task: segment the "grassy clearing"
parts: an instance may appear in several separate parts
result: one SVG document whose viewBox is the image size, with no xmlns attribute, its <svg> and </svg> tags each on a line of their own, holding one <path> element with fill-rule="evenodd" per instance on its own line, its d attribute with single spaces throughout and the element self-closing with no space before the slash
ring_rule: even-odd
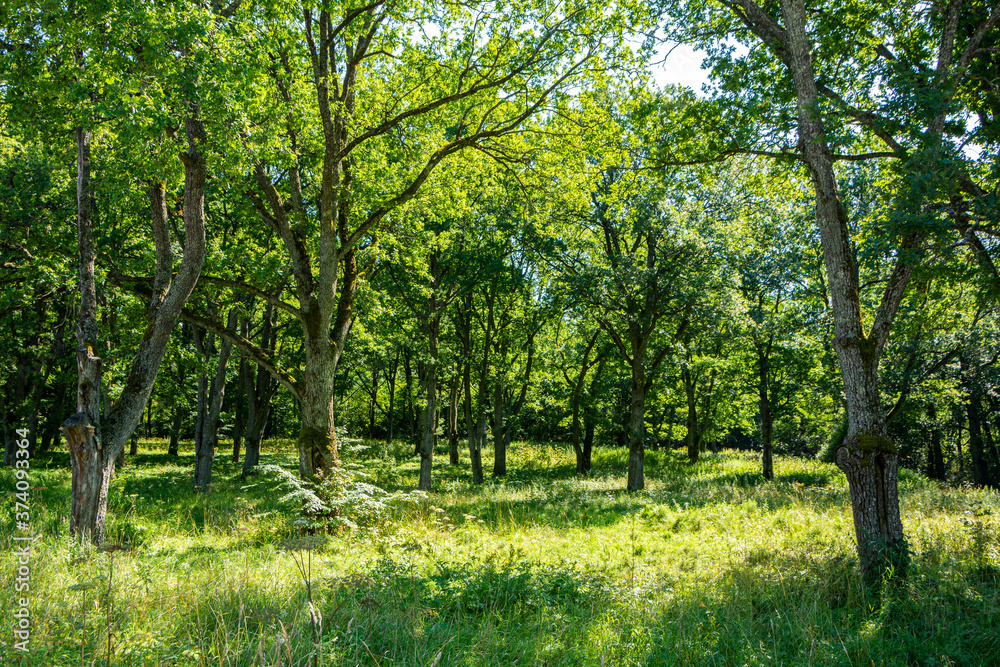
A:
<svg viewBox="0 0 1000 667">
<path fill-rule="evenodd" d="M 646 492 L 625 494 L 625 451 L 595 451 L 595 475 L 575 477 L 572 453 L 561 446 L 518 444 L 509 455 L 509 478 L 475 487 L 467 482 L 466 467 L 449 468 L 446 453 L 438 458 L 435 494 L 378 514 L 369 526 L 332 536 L 318 552 L 283 551 L 280 543 L 296 534 L 273 483 L 256 480 L 244 487 L 237 467 L 219 460 L 210 497 L 191 493 L 193 454 L 188 447 L 176 461 L 165 456 L 163 443 L 142 441 L 143 454 L 126 466 L 113 482 L 108 538 L 130 550 L 98 554 L 67 537 L 68 463 L 63 453 L 32 464 L 32 527 L 42 533 L 31 558 L 32 637 L 28 655 L 13 651 L 10 631 L 0 635 L 0 663 L 50 667 L 77 665 L 310 665 L 313 648 L 305 583 L 293 559 L 305 558 L 316 608 L 322 613 L 322 663 L 326 665 L 935 665 L 1000 665 L 1000 556 L 997 538 L 1000 500 L 995 492 L 941 488 L 918 475 L 904 472 L 901 481 L 902 518 L 914 554 L 910 577 L 877 597 L 863 591 L 857 572 L 846 483 L 834 466 L 797 459 L 777 459 L 775 482 L 764 482 L 755 456 L 725 452 L 690 466 L 680 451 L 648 452 Z M 388 491 L 415 487 L 418 467 L 405 443 L 354 443 L 347 454 Z M 0 483 L 6 497 L 0 512 L 0 576 L 7 600 L 14 597 L 13 473 L 3 468 Z M 290 443 L 274 443 L 262 460 L 295 469 L 297 460 Z"/>
</svg>

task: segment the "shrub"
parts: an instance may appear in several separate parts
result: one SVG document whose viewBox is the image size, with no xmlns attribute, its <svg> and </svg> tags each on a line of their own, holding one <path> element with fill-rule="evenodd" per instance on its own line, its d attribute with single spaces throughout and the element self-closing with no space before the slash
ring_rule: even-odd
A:
<svg viewBox="0 0 1000 667">
<path fill-rule="evenodd" d="M 277 482 L 277 488 L 285 490 L 285 494 L 278 502 L 292 512 L 291 522 L 303 529 L 314 530 L 325 530 L 345 528 L 353 529 L 381 525 L 390 517 L 393 510 L 401 506 L 422 501 L 427 497 L 424 491 L 399 492 L 391 493 L 362 480 L 371 477 L 352 464 L 342 464 L 324 476 L 321 471 L 314 481 L 305 480 L 279 466 L 271 465 L 261 466 L 260 471 L 264 476 Z"/>
</svg>

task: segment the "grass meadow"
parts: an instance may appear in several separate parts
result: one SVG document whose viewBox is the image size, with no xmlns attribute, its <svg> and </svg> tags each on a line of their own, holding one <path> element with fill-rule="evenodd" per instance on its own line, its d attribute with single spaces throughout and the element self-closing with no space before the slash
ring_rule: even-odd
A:
<svg viewBox="0 0 1000 667">
<path fill-rule="evenodd" d="M 167 457 L 165 442 L 145 440 L 112 482 L 106 540 L 126 550 L 100 551 L 78 543 L 68 534 L 69 468 L 66 453 L 45 454 L 32 462 L 31 528 L 40 533 L 30 558 L 30 651 L 14 650 L 12 628 L 16 572 L 13 470 L 0 469 L 0 574 L 4 603 L 0 664 L 45 667 L 112 665 L 199 667 L 348 665 L 424 667 L 538 665 L 1000 665 L 1000 496 L 991 490 L 944 488 L 909 470 L 900 474 L 901 505 L 913 561 L 905 581 L 866 591 L 858 574 L 846 480 L 834 466 L 808 460 L 778 457 L 774 482 L 763 480 L 755 454 L 725 452 L 688 464 L 682 451 L 647 451 L 645 492 L 625 493 L 625 450 L 596 449 L 592 476 L 576 476 L 572 450 L 560 445 L 516 443 L 509 454 L 508 477 L 472 486 L 466 465 L 448 466 L 446 450 L 436 452 L 434 493 L 381 497 L 359 504 L 355 525 L 334 529 L 316 549 L 303 550 L 294 507 L 271 477 L 240 482 L 239 468 L 219 452 L 210 496 L 192 493 L 193 452 L 189 443 L 178 458 Z M 365 481 L 393 493 L 415 489 L 418 466 L 409 443 L 351 442 L 343 458 L 368 476 Z M 298 462 L 292 442 L 266 442 L 261 461 L 295 470 Z"/>
</svg>

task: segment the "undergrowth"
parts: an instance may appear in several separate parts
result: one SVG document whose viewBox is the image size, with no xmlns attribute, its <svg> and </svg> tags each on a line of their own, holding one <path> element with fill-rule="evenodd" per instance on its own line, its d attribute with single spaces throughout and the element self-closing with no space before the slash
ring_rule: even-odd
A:
<svg viewBox="0 0 1000 667">
<path fill-rule="evenodd" d="M 51 667 L 83 665 L 190 666 L 420 665 L 990 665 L 1000 656 L 1000 565 L 997 492 L 945 488 L 904 470 L 899 494 L 912 557 L 908 578 L 874 593 L 859 580 L 846 482 L 834 466 L 811 460 L 777 458 L 774 482 L 764 481 L 755 455 L 726 452 L 689 465 L 681 451 L 649 451 L 646 491 L 624 493 L 626 451 L 597 448 L 591 476 L 576 476 L 572 450 L 548 444 L 517 443 L 508 453 L 509 476 L 473 486 L 466 465 L 449 466 L 443 449 L 435 461 L 435 492 L 414 495 L 419 466 L 408 443 L 351 442 L 342 473 L 315 486 L 296 481 L 297 457 L 290 442 L 270 443 L 261 460 L 270 474 L 243 484 L 238 465 L 218 461 L 210 496 L 190 492 L 193 455 L 188 445 L 177 459 L 163 453 L 163 443 L 142 441 L 140 456 L 128 462 L 112 483 L 107 539 L 126 550 L 98 551 L 78 544 L 68 534 L 69 465 L 61 452 L 32 462 L 31 524 L 42 535 L 34 544 L 30 566 L 31 640 L 28 654 L 13 650 L 11 631 L 0 634 L 0 664 Z M 0 488 L 11 490 L 0 511 L 0 583 L 13 599 L 16 564 L 13 524 L 13 474 L 0 470 Z M 310 542 L 304 559 L 301 536 L 308 532 L 326 535 Z M 314 510 L 302 518 L 303 503 Z"/>
</svg>

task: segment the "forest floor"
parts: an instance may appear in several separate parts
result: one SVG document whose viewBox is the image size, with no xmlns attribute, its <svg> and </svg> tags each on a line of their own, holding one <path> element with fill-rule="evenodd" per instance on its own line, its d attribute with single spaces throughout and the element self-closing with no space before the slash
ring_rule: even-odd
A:
<svg viewBox="0 0 1000 667">
<path fill-rule="evenodd" d="M 443 667 L 461 665 L 1000 665 L 1000 497 L 996 492 L 942 487 L 911 471 L 901 473 L 900 499 L 913 562 L 906 579 L 872 593 L 859 580 L 846 482 L 836 467 L 810 460 L 777 457 L 775 481 L 765 482 L 754 453 L 709 454 L 690 465 L 680 451 L 648 451 L 645 492 L 625 493 L 625 451 L 596 449 L 592 476 L 576 476 L 571 448 L 517 443 L 510 454 L 506 479 L 488 479 L 480 488 L 470 484 L 467 462 L 449 467 L 444 449 L 435 454 L 435 492 L 414 495 L 418 466 L 408 443 L 351 442 L 343 458 L 371 476 L 365 480 L 398 495 L 382 496 L 371 487 L 354 486 L 349 516 L 357 526 L 340 528 L 315 550 L 305 551 L 292 520 L 296 514 L 270 477 L 240 481 L 239 468 L 219 452 L 210 496 L 191 492 L 194 456 L 189 443 L 174 460 L 161 441 L 140 441 L 140 452 L 113 479 L 107 540 L 128 550 L 100 552 L 81 546 L 68 535 L 69 464 L 65 453 L 43 455 L 31 463 L 30 529 L 41 533 L 30 554 L 30 592 L 16 593 L 15 472 L 0 469 L 0 578 L 3 601 L 0 664 L 48 667 L 79 665 L 261 666 L 351 665 Z M 12 630 L 14 601 L 24 595 L 30 604 L 29 652 L 15 651 Z M 292 442 L 266 443 L 261 462 L 297 469 Z M 306 581 L 317 613 L 311 623 Z"/>
</svg>

